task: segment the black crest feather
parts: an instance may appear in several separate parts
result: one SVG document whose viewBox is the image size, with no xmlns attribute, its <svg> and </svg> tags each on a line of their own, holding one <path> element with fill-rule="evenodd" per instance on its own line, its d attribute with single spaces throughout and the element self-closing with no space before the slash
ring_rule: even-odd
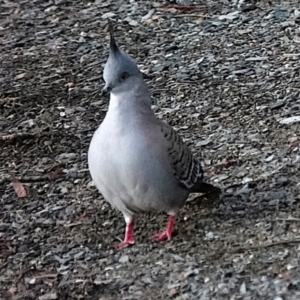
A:
<svg viewBox="0 0 300 300">
<path fill-rule="evenodd" d="M 113 30 L 113 26 L 112 22 L 109 21 L 108 26 L 109 26 L 110 38 L 110 50 L 112 53 L 116 53 L 119 52 L 119 49 L 116 43 Z"/>
</svg>

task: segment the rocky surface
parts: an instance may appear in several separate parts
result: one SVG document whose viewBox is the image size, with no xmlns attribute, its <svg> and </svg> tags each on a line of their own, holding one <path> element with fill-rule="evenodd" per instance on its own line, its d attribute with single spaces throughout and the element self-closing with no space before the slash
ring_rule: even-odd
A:
<svg viewBox="0 0 300 300">
<path fill-rule="evenodd" d="M 152 1 L 69 1 L 65 0 L 35 1 L 5 1 L 0 1 L 0 291 L 0 299 L 178 299 L 246 299 L 300 299 L 299 245 L 300 241 L 299 179 L 300 63 L 300 7 L 297 1 L 263 1 L 239 3 L 223 1 L 192 1 L 192 6 Z M 173 240 L 157 244 L 149 241 L 149 236 L 163 226 L 166 218 L 162 213 L 136 217 L 136 242 L 134 246 L 120 250 L 112 249 L 111 244 L 123 236 L 124 222 L 120 213 L 112 209 L 95 190 L 88 172 L 86 155 L 91 136 L 105 115 L 108 101 L 98 94 L 102 84 L 102 71 L 108 52 L 107 18 L 115 22 L 115 35 L 120 46 L 136 59 L 145 76 L 153 97 L 153 108 L 159 117 L 174 126 L 202 160 L 208 180 L 224 189 L 220 201 L 211 201 L 202 196 L 189 201 L 178 217 Z"/>
</svg>

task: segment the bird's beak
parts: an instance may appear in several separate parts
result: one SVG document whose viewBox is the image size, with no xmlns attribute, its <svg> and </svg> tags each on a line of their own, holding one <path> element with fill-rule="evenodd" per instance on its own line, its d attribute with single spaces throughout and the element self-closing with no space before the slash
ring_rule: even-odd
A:
<svg viewBox="0 0 300 300">
<path fill-rule="evenodd" d="M 101 95 L 102 94 L 103 95 L 107 95 L 112 90 L 112 86 L 111 85 L 107 85 L 107 84 L 103 87 Z"/>
</svg>

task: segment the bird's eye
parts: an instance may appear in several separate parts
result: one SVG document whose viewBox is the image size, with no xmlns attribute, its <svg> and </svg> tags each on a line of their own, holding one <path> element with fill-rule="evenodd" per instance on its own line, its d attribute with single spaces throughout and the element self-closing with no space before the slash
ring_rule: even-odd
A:
<svg viewBox="0 0 300 300">
<path fill-rule="evenodd" d="M 121 81 L 125 81 L 129 76 L 130 75 L 126 72 L 122 73 L 120 77 Z"/>
</svg>

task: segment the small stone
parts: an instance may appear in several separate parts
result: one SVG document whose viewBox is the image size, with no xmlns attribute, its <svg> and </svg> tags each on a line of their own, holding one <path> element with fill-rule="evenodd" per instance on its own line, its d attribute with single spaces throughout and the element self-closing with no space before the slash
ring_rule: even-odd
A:
<svg viewBox="0 0 300 300">
<path fill-rule="evenodd" d="M 40 295 L 38 299 L 41 300 L 53 300 L 58 299 L 58 297 L 56 293 L 49 293 L 45 294 L 41 296 Z"/>
<path fill-rule="evenodd" d="M 275 18 L 280 19 L 285 19 L 289 17 L 289 15 L 288 11 L 283 9 L 280 9 L 276 11 L 275 14 Z"/>
<path fill-rule="evenodd" d="M 277 180 L 277 184 L 278 182 L 281 186 L 285 186 L 290 182 L 288 178 L 283 176 L 280 176 Z"/>
<path fill-rule="evenodd" d="M 61 194 L 67 194 L 68 192 L 68 188 L 66 187 L 62 187 L 60 190 Z"/>
<path fill-rule="evenodd" d="M 128 255 L 124 255 L 125 256 L 121 256 L 119 259 L 120 264 L 121 263 L 125 263 L 129 261 L 129 256 Z"/>
<path fill-rule="evenodd" d="M 275 155 L 271 155 L 264 160 L 267 162 L 269 162 L 273 160 L 274 156 Z"/>
<path fill-rule="evenodd" d="M 293 117 L 289 117 L 281 120 L 280 123 L 283 124 L 290 124 L 298 122 L 300 122 L 300 116 L 291 116 Z"/>
<path fill-rule="evenodd" d="M 246 286 L 245 282 L 243 282 L 240 287 L 240 292 L 241 294 L 245 294 L 247 292 L 246 287 Z"/>
<path fill-rule="evenodd" d="M 214 233 L 210 231 L 211 232 L 207 232 L 205 236 L 205 239 L 210 240 L 214 238 Z"/>
<path fill-rule="evenodd" d="M 198 142 L 197 142 L 195 146 L 198 147 L 200 147 L 208 145 L 208 144 L 211 142 L 207 140 L 203 140 Z"/>
<path fill-rule="evenodd" d="M 254 180 L 250 177 L 245 177 L 244 179 L 243 177 L 242 183 L 248 183 L 253 181 Z"/>
</svg>

